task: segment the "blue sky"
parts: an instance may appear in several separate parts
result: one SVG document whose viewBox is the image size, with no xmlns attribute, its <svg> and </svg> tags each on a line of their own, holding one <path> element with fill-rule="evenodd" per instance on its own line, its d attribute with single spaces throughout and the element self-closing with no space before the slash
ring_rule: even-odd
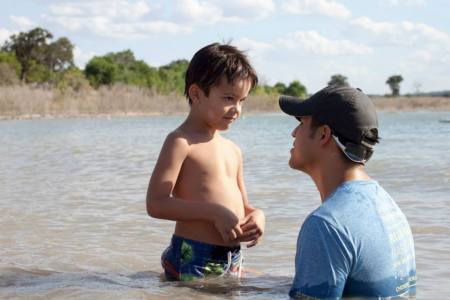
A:
<svg viewBox="0 0 450 300">
<path fill-rule="evenodd" d="M 0 44 L 12 34 L 40 26 L 50 31 L 57 38 L 66 35 L 75 45 L 75 62 L 81 68 L 93 55 L 102 55 L 109 52 L 131 49 L 138 59 L 142 59 L 152 66 L 159 66 L 181 58 L 190 59 L 197 49 L 212 42 L 230 41 L 242 49 L 246 50 L 262 81 L 271 84 L 279 81 L 287 83 L 295 79 L 300 80 L 311 93 L 325 86 L 332 74 L 341 73 L 348 77 L 350 84 L 360 88 L 369 93 L 382 94 L 390 91 L 384 81 L 391 75 L 400 74 L 404 77 L 402 92 L 450 90 L 450 0 L 377 0 L 367 1 L 333 0 L 227 0 L 176 0 L 172 1 L 126 0 L 55 1 L 51 0 L 10 1 L 0 0 Z"/>
</svg>

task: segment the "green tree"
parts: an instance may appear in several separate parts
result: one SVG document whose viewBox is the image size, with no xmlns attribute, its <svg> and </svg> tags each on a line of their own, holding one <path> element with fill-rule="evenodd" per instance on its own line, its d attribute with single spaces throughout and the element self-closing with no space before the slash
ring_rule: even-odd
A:
<svg viewBox="0 0 450 300">
<path fill-rule="evenodd" d="M 62 92 L 66 91 L 71 90 L 78 92 L 79 91 L 86 90 L 89 85 L 89 83 L 81 70 L 74 66 L 67 69 L 62 72 L 58 73 L 58 76 L 56 80 L 56 87 Z"/>
<path fill-rule="evenodd" d="M 276 89 L 276 88 L 267 84 L 258 84 L 250 93 L 253 95 L 266 95 L 277 96 L 280 94 Z"/>
<path fill-rule="evenodd" d="M 152 83 L 151 82 L 151 76 L 153 73 L 157 73 L 156 69 L 147 65 L 144 61 L 140 60 L 136 60 L 131 66 L 129 70 L 130 74 L 130 83 L 139 86 L 144 86 L 151 87 Z"/>
<path fill-rule="evenodd" d="M 332 75 L 329 82 L 328 83 L 329 86 L 333 85 L 340 86 L 349 86 L 348 80 L 346 76 L 339 74 L 334 74 L 336 75 Z"/>
<path fill-rule="evenodd" d="M 0 51 L 0 64 L 4 64 L 7 65 L 16 72 L 17 76 L 20 76 L 22 67 L 20 63 L 17 59 L 14 53 L 4 51 Z"/>
<path fill-rule="evenodd" d="M 113 53 L 109 53 L 104 56 L 103 57 L 111 62 L 116 65 L 118 71 L 114 79 L 114 82 L 122 82 L 128 84 L 132 84 L 133 80 L 133 77 L 136 77 L 130 69 L 135 62 L 136 61 L 133 52 L 129 50 Z"/>
<path fill-rule="evenodd" d="M 306 88 L 306 87 L 297 80 L 293 80 L 295 81 L 292 81 L 286 89 L 285 88 L 284 94 L 301 98 L 305 98 L 307 93 Z"/>
<path fill-rule="evenodd" d="M 157 68 L 150 67 L 150 71 L 147 77 L 147 83 L 148 87 L 155 89 L 153 90 L 158 90 L 159 87 L 163 85 L 163 83 L 160 76 L 159 77 L 159 72 Z"/>
<path fill-rule="evenodd" d="M 20 32 L 19 34 L 10 36 L 10 39 L 5 42 L 2 48 L 3 51 L 11 52 L 15 53 L 17 59 L 20 63 L 22 68 L 21 70 L 20 79 L 24 80 L 31 67 L 36 65 L 36 62 L 40 62 L 43 61 L 45 53 L 43 49 L 47 42 L 47 40 L 53 37 L 51 33 L 44 29 L 38 27 L 27 32 Z"/>
<path fill-rule="evenodd" d="M 49 79 L 55 77 L 50 73 L 59 72 L 73 66 L 73 44 L 65 37 L 60 38 L 54 42 L 48 43 L 54 37 L 50 32 L 44 29 L 38 27 L 26 32 L 21 32 L 17 35 L 13 35 L 2 45 L 2 50 L 14 54 L 21 66 L 20 73 L 21 80 L 36 80 L 45 78 Z M 48 72 L 44 72 L 42 67 L 46 68 Z M 44 77 L 43 74 L 51 72 Z M 33 72 L 33 74 L 28 73 Z"/>
<path fill-rule="evenodd" d="M 387 79 L 386 84 L 388 84 L 392 92 L 393 97 L 394 96 L 396 96 L 400 95 L 400 84 L 403 80 L 403 77 L 400 75 L 395 75 L 391 76 Z"/>
<path fill-rule="evenodd" d="M 29 64 L 27 73 L 25 74 L 26 76 L 24 79 L 29 83 L 40 83 L 48 81 L 51 79 L 51 73 L 46 66 L 43 65 L 33 60 L 27 63 Z"/>
<path fill-rule="evenodd" d="M 184 60 L 177 60 L 172 62 L 167 65 L 162 66 L 158 69 L 158 73 L 160 78 L 160 85 L 156 87 L 157 90 L 165 94 L 173 92 L 182 93 L 184 92 L 184 88 L 185 78 L 186 71 L 190 61 Z"/>
<path fill-rule="evenodd" d="M 48 45 L 44 46 L 45 53 L 43 56 L 43 64 L 46 65 L 49 70 L 54 72 L 58 72 L 74 66 L 73 57 L 73 53 L 74 45 L 66 37 L 62 37 Z"/>
<path fill-rule="evenodd" d="M 92 86 L 97 87 L 100 85 L 110 85 L 115 82 L 118 75 L 119 69 L 118 65 L 109 57 L 93 57 L 87 64 L 84 71 L 86 77 Z"/>
<path fill-rule="evenodd" d="M 105 56 L 111 58 L 111 60 L 122 68 L 124 69 L 128 69 L 132 67 L 132 66 L 136 61 L 134 54 L 134 53 L 129 49 L 123 51 L 114 53 L 110 53 Z"/>
<path fill-rule="evenodd" d="M 167 82 L 173 79 L 173 67 L 168 67 L 166 73 L 164 73 L 169 80 L 166 82 L 162 81 L 158 69 L 149 66 L 142 60 L 136 60 L 133 52 L 130 49 L 119 52 L 106 54 L 105 56 L 97 57 L 88 62 L 85 69 L 85 73 L 91 84 L 96 87 L 101 84 L 111 84 L 117 82 L 139 86 L 152 87 L 160 91 L 167 92 L 170 88 L 166 87 L 166 86 L 174 83 Z"/>
<path fill-rule="evenodd" d="M 279 93 L 277 94 L 285 94 L 285 92 L 287 88 L 285 84 L 281 82 L 277 82 L 274 86 L 275 90 Z"/>
</svg>

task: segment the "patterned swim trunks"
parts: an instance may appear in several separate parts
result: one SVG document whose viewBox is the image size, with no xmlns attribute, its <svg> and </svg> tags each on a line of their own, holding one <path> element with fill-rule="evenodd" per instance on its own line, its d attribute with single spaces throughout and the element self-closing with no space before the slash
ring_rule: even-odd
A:
<svg viewBox="0 0 450 300">
<path fill-rule="evenodd" d="M 170 246 L 162 253 L 161 262 L 167 280 L 187 281 L 212 275 L 215 276 L 222 276 L 226 274 L 234 275 L 241 278 L 243 262 L 243 255 L 240 246 L 234 247 L 227 247 L 209 244 L 184 238 L 179 236 L 173 235 Z"/>
</svg>

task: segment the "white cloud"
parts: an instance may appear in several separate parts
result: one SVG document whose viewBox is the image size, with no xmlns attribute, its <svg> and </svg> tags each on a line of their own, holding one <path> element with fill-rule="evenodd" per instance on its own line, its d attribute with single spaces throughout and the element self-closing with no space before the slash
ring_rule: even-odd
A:
<svg viewBox="0 0 450 300">
<path fill-rule="evenodd" d="M 249 18 L 252 19 L 263 19 L 269 16 L 274 13 L 276 8 L 275 3 L 271 0 L 231 0 L 219 2 L 223 3 L 225 11 L 225 15 L 230 17 L 234 17 L 240 19 L 241 21 Z"/>
<path fill-rule="evenodd" d="M 142 0 L 135 1 L 115 0 L 95 0 L 91 1 L 66 1 L 54 3 L 49 6 L 49 13 L 43 16 L 46 21 L 57 24 L 71 31 L 85 31 L 106 37 L 127 38 L 144 37 L 148 35 L 161 34 L 173 34 L 191 32 L 194 26 L 199 25 L 236 22 L 263 19 L 275 12 L 275 5 L 273 0 L 232 0 L 228 1 L 212 0 L 176 0 L 171 6 L 167 4 L 149 4 Z"/>
<path fill-rule="evenodd" d="M 422 6 L 426 5 L 426 1 L 424 0 L 384 0 L 384 2 L 391 6 Z"/>
<path fill-rule="evenodd" d="M 361 17 L 349 22 L 356 27 L 362 29 L 366 38 L 370 40 L 372 45 L 390 46 L 377 49 L 383 53 L 393 53 L 390 55 L 391 64 L 386 65 L 384 69 L 390 73 L 398 72 L 402 74 L 404 78 L 417 79 L 419 75 L 427 89 L 431 90 L 440 89 L 435 87 L 448 86 L 448 70 L 450 67 L 450 34 L 423 23 L 416 23 L 408 21 L 396 22 L 380 22 L 374 21 L 367 17 Z M 393 48 L 397 52 L 391 52 Z"/>
<path fill-rule="evenodd" d="M 78 5 L 77 4 L 69 3 L 62 3 L 60 4 L 52 5 L 49 7 L 50 13 L 55 14 L 53 15 L 68 16 L 83 16 L 83 13 L 84 9 Z"/>
<path fill-rule="evenodd" d="M 55 4 L 50 6 L 50 15 L 43 15 L 42 17 L 49 22 L 57 24 L 71 31 L 85 31 L 99 36 L 115 38 L 142 38 L 150 35 L 165 34 L 163 33 L 172 34 L 191 31 L 189 27 L 180 25 L 174 22 L 153 18 L 146 18 L 152 11 L 156 14 L 160 8 L 156 5 L 151 7 L 144 1 L 138 1 L 132 2 L 121 0 L 111 1 L 97 0 L 89 2 L 66 2 Z"/>
<path fill-rule="evenodd" d="M 175 7 L 175 18 L 179 17 L 182 21 L 190 23 L 194 23 L 213 24 L 220 21 L 223 17 L 223 12 L 221 8 L 213 4 L 206 1 L 190 0 L 177 0 Z"/>
<path fill-rule="evenodd" d="M 296 31 L 298 32 L 291 33 L 279 39 L 278 42 L 285 48 L 291 50 L 298 50 L 302 49 L 305 51 L 310 53 L 328 56 L 341 55 L 348 54 L 363 55 L 372 53 L 373 50 L 369 47 L 365 45 L 352 42 L 348 40 L 332 40 L 325 37 L 314 31 Z"/>
<path fill-rule="evenodd" d="M 13 23 L 17 25 L 20 30 L 27 30 L 31 29 L 36 26 L 36 24 L 27 18 L 22 16 L 19 16 L 11 15 L 10 18 Z"/>
<path fill-rule="evenodd" d="M 175 4 L 175 14 L 172 18 L 186 22 L 189 24 L 213 24 L 221 22 L 241 22 L 247 20 L 254 20 L 263 19 L 275 12 L 275 5 L 273 0 L 236 0 L 222 1 L 214 0 L 210 1 L 194 0 L 178 0 Z"/>
<path fill-rule="evenodd" d="M 96 55 L 96 53 L 91 51 L 91 52 L 86 53 L 82 51 L 79 47 L 75 47 L 73 51 L 74 59 L 75 64 L 79 67 L 82 68 L 84 68 L 86 64 L 90 59 Z"/>
<path fill-rule="evenodd" d="M 61 17 L 43 16 L 47 20 L 56 23 L 69 30 L 74 31 L 84 30 L 99 36 L 114 38 L 143 38 L 150 34 L 151 35 L 155 35 L 165 33 L 176 34 L 182 32 L 189 32 L 190 28 L 166 21 L 157 21 L 125 22 L 115 22 L 105 17 L 95 16 L 83 18 L 71 17 Z"/>
<path fill-rule="evenodd" d="M 271 44 L 254 40 L 246 37 L 242 37 L 244 38 L 241 38 L 235 42 L 242 50 L 249 51 L 256 51 L 261 52 L 269 50 L 273 48 Z"/>
<path fill-rule="evenodd" d="M 115 18 L 129 20 L 135 20 L 145 15 L 150 12 L 150 8 L 145 1 L 130 2 L 123 0 L 110 1 L 100 0 L 88 2 L 69 2 L 54 4 L 50 6 L 50 12 L 55 15 L 64 16 L 103 16 L 109 18 Z"/>
<path fill-rule="evenodd" d="M 446 49 L 450 50 L 450 35 L 444 32 L 422 23 L 415 23 L 407 21 L 397 22 L 376 22 L 367 17 L 361 17 L 351 21 L 350 23 L 369 32 L 371 32 L 374 36 L 379 38 L 381 43 L 387 43 L 393 45 L 413 46 L 421 47 L 425 46 L 429 47 L 434 45 L 438 47 L 443 47 Z"/>
<path fill-rule="evenodd" d="M 14 33 L 6 29 L 2 28 L 0 28 L 0 45 L 3 45 L 4 42 L 9 39 L 10 36 L 14 34 Z"/>
<path fill-rule="evenodd" d="M 248 54 L 251 60 L 259 60 L 259 61 L 263 60 L 268 51 L 272 50 L 275 48 L 271 44 L 254 40 L 246 37 L 244 37 L 239 39 L 231 43 L 236 45 L 240 50 L 246 51 L 250 52 Z"/>
<path fill-rule="evenodd" d="M 344 19 L 351 17 L 351 12 L 343 5 L 335 1 L 331 0 L 289 0 L 282 3 L 282 10 L 286 13 L 292 14 L 313 15 L 315 14 Z"/>
</svg>

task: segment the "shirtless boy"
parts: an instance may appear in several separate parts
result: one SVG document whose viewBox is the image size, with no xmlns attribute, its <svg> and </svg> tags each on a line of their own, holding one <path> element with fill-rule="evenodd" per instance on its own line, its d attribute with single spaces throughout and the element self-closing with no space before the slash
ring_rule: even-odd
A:
<svg viewBox="0 0 450 300">
<path fill-rule="evenodd" d="M 240 276 L 242 271 L 242 253 L 240 247 L 240 242 L 248 242 L 247 246 L 251 247 L 258 243 L 264 231 L 265 219 L 263 212 L 249 205 L 244 184 L 241 151 L 234 143 L 220 135 L 219 131 L 226 130 L 240 116 L 243 103 L 249 93 L 257 84 L 257 75 L 244 54 L 233 46 L 215 43 L 200 49 L 193 57 L 188 67 L 185 80 L 185 93 L 190 105 L 190 111 L 185 121 L 167 136 L 152 174 L 147 193 L 147 212 L 151 217 L 176 221 L 175 231 L 169 246 L 162 254 L 162 264 L 167 280 L 189 280 L 210 275 L 219 275 L 230 273 Z"/>
</svg>

